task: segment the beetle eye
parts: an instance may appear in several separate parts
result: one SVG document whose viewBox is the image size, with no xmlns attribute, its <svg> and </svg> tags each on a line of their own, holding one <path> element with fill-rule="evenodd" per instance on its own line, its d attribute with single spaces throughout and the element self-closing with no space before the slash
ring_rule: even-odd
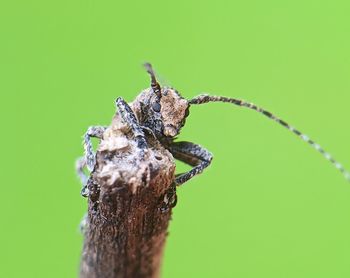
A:
<svg viewBox="0 0 350 278">
<path fill-rule="evenodd" d="M 154 102 L 153 104 L 152 102 L 152 109 L 156 112 L 160 112 L 161 108 L 161 106 L 158 102 Z"/>
</svg>

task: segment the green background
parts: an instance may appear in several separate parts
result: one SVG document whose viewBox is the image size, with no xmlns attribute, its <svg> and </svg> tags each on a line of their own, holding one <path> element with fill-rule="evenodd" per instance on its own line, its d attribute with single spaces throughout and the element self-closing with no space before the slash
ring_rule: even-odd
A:
<svg viewBox="0 0 350 278">
<path fill-rule="evenodd" d="M 149 79 L 140 64 L 151 61 L 164 84 L 173 85 L 188 99 L 203 91 L 250 100 L 275 113 L 319 142 L 346 166 L 350 168 L 349 96 L 350 86 L 350 34 L 349 1 L 221 1 L 110 1 L 102 0 L 18 1 L 0 2 L 0 110 L 1 126 L 0 277 L 77 277 L 82 238 L 78 230 L 79 222 L 86 209 L 86 200 L 80 197 L 80 185 L 74 170 L 75 159 L 82 154 L 82 136 L 89 125 L 108 124 L 115 111 L 114 99 L 120 95 L 130 102 L 149 83 Z M 224 104 L 211 104 L 192 108 L 190 117 L 179 139 L 200 143 L 214 153 L 215 158 L 209 169 L 178 190 L 178 204 L 173 214 L 163 267 L 163 277 L 350 277 L 350 184 L 320 155 L 288 131 L 255 112 Z"/>
</svg>

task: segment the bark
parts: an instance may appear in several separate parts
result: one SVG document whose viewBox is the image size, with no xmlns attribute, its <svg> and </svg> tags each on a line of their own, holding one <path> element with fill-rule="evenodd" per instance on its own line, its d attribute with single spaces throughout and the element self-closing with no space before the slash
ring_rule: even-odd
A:
<svg viewBox="0 0 350 278">
<path fill-rule="evenodd" d="M 88 186 L 90 194 L 88 198 L 88 212 L 84 234 L 84 243 L 81 262 L 80 278 L 109 278 L 138 277 L 142 278 L 159 277 L 162 258 L 167 233 L 167 229 L 171 215 L 171 203 L 175 197 L 173 185 L 175 166 L 172 155 L 150 136 L 147 140 L 150 148 L 144 153 L 138 148 L 136 143 L 125 127 L 118 123 L 117 118 L 115 123 L 106 131 L 97 151 L 96 158 L 96 166 L 89 179 Z"/>
</svg>

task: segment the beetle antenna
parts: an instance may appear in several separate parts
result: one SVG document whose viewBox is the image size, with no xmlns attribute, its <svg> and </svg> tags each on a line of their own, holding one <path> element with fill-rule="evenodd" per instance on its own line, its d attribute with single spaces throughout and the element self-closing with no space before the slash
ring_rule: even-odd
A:
<svg viewBox="0 0 350 278">
<path fill-rule="evenodd" d="M 212 102 L 224 102 L 231 103 L 235 105 L 245 107 L 256 111 L 262 114 L 278 123 L 288 129 L 310 145 L 316 150 L 320 153 L 329 161 L 343 174 L 346 179 L 350 182 L 350 173 L 344 168 L 342 164 L 337 161 L 327 152 L 318 144 L 312 140 L 306 135 L 302 133 L 284 121 L 280 119 L 271 113 L 262 108 L 259 107 L 252 103 L 247 102 L 242 100 L 220 96 L 210 96 L 206 94 L 202 94 L 188 101 L 191 104 L 202 104 Z"/>
<path fill-rule="evenodd" d="M 151 64 L 149 63 L 145 63 L 144 66 L 149 74 L 151 78 L 151 86 L 154 92 L 158 97 L 159 98 L 161 98 L 161 88 L 159 84 L 156 79 L 154 71 Z"/>
</svg>

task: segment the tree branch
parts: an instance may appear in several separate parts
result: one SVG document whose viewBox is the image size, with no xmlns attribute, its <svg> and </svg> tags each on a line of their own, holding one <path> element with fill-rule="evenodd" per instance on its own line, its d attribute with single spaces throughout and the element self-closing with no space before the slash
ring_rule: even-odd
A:
<svg viewBox="0 0 350 278">
<path fill-rule="evenodd" d="M 172 155 L 150 135 L 146 139 L 149 147 L 145 153 L 141 153 L 134 138 L 119 119 L 115 119 L 113 125 L 107 129 L 96 153 L 96 165 L 90 176 L 88 183 L 89 194 L 88 201 L 88 213 L 84 230 L 84 243 L 82 255 L 80 275 L 81 278 L 109 278 L 138 277 L 142 278 L 159 277 L 161 263 L 167 232 L 168 223 L 171 217 L 171 207 L 176 198 L 173 185 L 175 166 Z"/>
</svg>

